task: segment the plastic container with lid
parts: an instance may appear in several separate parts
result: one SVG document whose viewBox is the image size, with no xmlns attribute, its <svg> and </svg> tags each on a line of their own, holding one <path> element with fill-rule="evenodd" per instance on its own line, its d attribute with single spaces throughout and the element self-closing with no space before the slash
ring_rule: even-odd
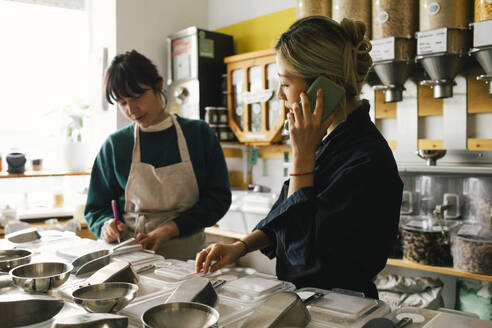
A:
<svg viewBox="0 0 492 328">
<path fill-rule="evenodd" d="M 348 18 L 353 20 L 362 21 L 366 26 L 366 35 L 370 40 L 371 24 L 371 0 L 332 0 L 332 18 L 340 23 L 344 18 Z"/>
<path fill-rule="evenodd" d="M 485 227 L 477 224 L 463 224 L 453 237 L 452 249 L 453 255 L 453 264 L 455 268 L 474 273 L 492 275 L 492 232 L 489 227 Z"/>
<path fill-rule="evenodd" d="M 492 0 L 475 0 L 474 3 L 474 21 L 477 22 L 488 20 L 492 19 Z"/>
<path fill-rule="evenodd" d="M 468 25 L 471 21 L 472 17 L 473 3 L 469 0 L 420 0 L 419 13 L 419 30 L 424 31 L 436 29 L 444 27 L 451 28 L 468 29 Z"/>
<path fill-rule="evenodd" d="M 224 268 L 207 277 L 212 281 L 219 280 L 219 279 L 227 281 L 225 283 L 215 289 L 219 297 L 225 298 L 251 305 L 253 305 L 263 300 L 267 297 L 279 291 L 294 291 L 296 286 L 289 282 L 279 280 L 274 276 L 257 272 L 253 269 L 249 268 Z"/>
<path fill-rule="evenodd" d="M 410 217 L 402 217 L 400 227 L 402 238 L 403 258 L 410 261 L 427 265 L 448 266 L 452 265 L 451 251 L 450 246 L 450 235 L 458 225 L 457 221 L 441 220 L 441 224 L 437 221 L 427 217 Z"/>
<path fill-rule="evenodd" d="M 308 287 L 297 290 L 297 293 L 303 300 L 306 299 L 315 293 L 323 293 L 323 297 L 307 305 L 307 307 L 311 315 L 311 322 L 326 326 L 323 327 L 361 327 L 369 320 L 376 317 L 382 317 L 390 312 L 390 307 L 383 302 L 378 300 L 345 294 L 331 291 Z"/>
<path fill-rule="evenodd" d="M 166 259 L 155 262 L 155 269 L 151 271 L 145 272 L 143 274 L 139 275 L 145 279 L 157 280 L 163 282 L 168 285 L 176 286 L 181 283 L 196 276 L 195 269 L 195 261 L 192 260 L 184 261 L 172 259 Z"/>
<path fill-rule="evenodd" d="M 372 36 L 373 40 L 389 37 L 413 38 L 417 29 L 418 23 L 418 3 L 414 0 L 402 0 L 398 1 L 390 0 L 372 0 Z"/>
</svg>

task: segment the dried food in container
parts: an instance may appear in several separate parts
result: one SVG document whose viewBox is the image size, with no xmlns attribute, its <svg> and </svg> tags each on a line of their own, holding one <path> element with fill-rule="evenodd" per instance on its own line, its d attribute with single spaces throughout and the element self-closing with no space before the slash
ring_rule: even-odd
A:
<svg viewBox="0 0 492 328">
<path fill-rule="evenodd" d="M 474 21 L 477 22 L 492 19 L 492 1 L 490 0 L 475 0 L 474 3 Z"/>
<path fill-rule="evenodd" d="M 420 0 L 419 13 L 419 30 L 422 31 L 431 30 L 444 27 L 451 28 L 468 28 L 468 24 L 471 22 L 472 14 L 472 2 L 469 0 Z"/>
<path fill-rule="evenodd" d="M 402 245 L 403 251 L 403 258 L 410 261 L 426 265 L 447 266 L 452 266 L 452 260 L 449 238 L 449 234 L 456 226 L 458 222 L 442 221 L 442 226 L 426 218 L 410 218 L 401 224 Z"/>
<path fill-rule="evenodd" d="M 330 0 L 297 0 L 296 5 L 296 12 L 297 18 L 301 18 L 309 16 L 317 15 L 321 15 L 331 17 L 332 1 Z"/>
<path fill-rule="evenodd" d="M 366 36 L 370 39 L 371 21 L 371 0 L 332 0 L 332 18 L 340 23 L 344 18 L 347 18 L 363 22 L 366 26 Z"/>
<path fill-rule="evenodd" d="M 418 2 L 415 0 L 402 0 L 398 1 L 390 0 L 373 0 L 372 3 L 373 7 L 372 14 L 372 39 L 379 39 L 392 36 L 409 38 L 414 37 L 418 23 Z"/>
<path fill-rule="evenodd" d="M 457 29 L 453 29 L 447 28 L 447 52 L 457 54 L 464 53 L 468 52 L 468 51 L 471 46 L 471 36 L 469 30 Z"/>
<path fill-rule="evenodd" d="M 492 231 L 487 227 L 476 224 L 464 224 L 459 230 L 455 236 L 453 236 L 453 244 L 452 248 L 453 252 L 453 262 L 455 268 L 474 273 L 490 275 L 492 274 Z"/>
<path fill-rule="evenodd" d="M 416 40 L 413 38 L 395 38 L 395 60 L 400 60 L 404 61 L 413 60 L 413 59 L 416 55 Z"/>
</svg>

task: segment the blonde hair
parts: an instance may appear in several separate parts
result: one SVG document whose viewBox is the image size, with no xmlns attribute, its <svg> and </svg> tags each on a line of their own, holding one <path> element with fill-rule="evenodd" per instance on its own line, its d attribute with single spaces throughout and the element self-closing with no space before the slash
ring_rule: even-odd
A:
<svg viewBox="0 0 492 328">
<path fill-rule="evenodd" d="M 292 69 L 291 73 L 304 78 L 309 82 L 320 75 L 334 78 L 336 82 L 344 87 L 346 91 L 346 100 L 349 101 L 358 98 L 364 81 L 372 64 L 372 60 L 369 54 L 372 45 L 364 37 L 366 28 L 364 23 L 345 18 L 339 23 L 325 16 L 309 16 L 296 21 L 287 31 L 282 34 L 274 47 L 288 66 L 287 70 Z"/>
</svg>

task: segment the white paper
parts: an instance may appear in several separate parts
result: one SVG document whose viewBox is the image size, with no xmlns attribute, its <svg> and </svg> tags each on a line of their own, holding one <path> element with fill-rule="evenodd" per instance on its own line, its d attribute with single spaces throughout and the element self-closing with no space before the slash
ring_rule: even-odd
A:
<svg viewBox="0 0 492 328">
<path fill-rule="evenodd" d="M 417 54 L 420 55 L 438 53 L 447 51 L 447 28 L 442 28 L 423 32 L 417 32 Z"/>
<path fill-rule="evenodd" d="M 372 49 L 370 52 L 370 54 L 374 62 L 382 61 L 391 60 L 395 59 L 395 37 L 390 37 L 371 41 Z"/>
</svg>

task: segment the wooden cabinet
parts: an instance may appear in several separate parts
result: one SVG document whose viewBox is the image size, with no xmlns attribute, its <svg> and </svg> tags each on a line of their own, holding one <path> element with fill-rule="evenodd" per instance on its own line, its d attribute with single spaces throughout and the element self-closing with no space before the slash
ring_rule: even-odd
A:
<svg viewBox="0 0 492 328">
<path fill-rule="evenodd" d="M 267 145 L 281 141 L 282 130 L 286 115 L 286 111 L 283 102 L 278 99 L 278 81 L 274 50 L 264 50 L 255 52 L 227 57 L 223 60 L 227 64 L 228 102 L 229 125 L 240 142 L 250 145 Z"/>
</svg>

